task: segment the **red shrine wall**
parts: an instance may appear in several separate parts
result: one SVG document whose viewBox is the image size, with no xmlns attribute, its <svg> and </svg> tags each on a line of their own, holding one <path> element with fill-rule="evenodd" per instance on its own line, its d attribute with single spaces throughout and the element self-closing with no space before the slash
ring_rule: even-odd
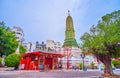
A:
<svg viewBox="0 0 120 78">
<path fill-rule="evenodd" d="M 35 52 L 37 53 L 31 52 L 33 53 L 27 53 L 23 55 L 20 61 L 20 63 L 18 68 L 24 70 L 41 70 L 50 69 L 51 70 L 58 69 L 58 58 L 64 57 L 58 54 L 53 54 L 55 53 L 51 54 L 49 53 L 45 53 Z"/>
</svg>

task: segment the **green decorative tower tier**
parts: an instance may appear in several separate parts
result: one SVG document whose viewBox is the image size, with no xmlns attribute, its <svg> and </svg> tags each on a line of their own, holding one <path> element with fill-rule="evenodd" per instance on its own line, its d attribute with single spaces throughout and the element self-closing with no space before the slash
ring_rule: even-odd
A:
<svg viewBox="0 0 120 78">
<path fill-rule="evenodd" d="M 63 47 L 72 47 L 70 46 L 74 47 L 78 47 L 78 45 L 75 38 L 75 33 L 73 23 L 72 16 L 71 18 L 70 14 L 68 10 L 68 15 L 66 19 L 66 25 L 65 38 L 64 42 Z"/>
</svg>

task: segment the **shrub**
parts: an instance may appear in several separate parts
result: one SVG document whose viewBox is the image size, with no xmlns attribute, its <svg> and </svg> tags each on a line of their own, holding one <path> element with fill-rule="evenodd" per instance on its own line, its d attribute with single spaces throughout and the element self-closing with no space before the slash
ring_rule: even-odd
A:
<svg viewBox="0 0 120 78">
<path fill-rule="evenodd" d="M 77 63 L 80 69 L 82 69 L 83 63 L 79 62 L 80 63 Z"/>
<path fill-rule="evenodd" d="M 90 65 L 92 69 L 94 69 L 95 63 L 93 62 L 91 62 Z"/>
<path fill-rule="evenodd" d="M 84 63 L 79 63 L 79 67 L 82 68 L 83 64 Z"/>
<path fill-rule="evenodd" d="M 113 60 L 112 63 L 115 67 L 118 66 L 120 66 L 120 61 L 118 60 Z"/>
<path fill-rule="evenodd" d="M 2 58 L 0 56 L 0 66 L 2 62 Z"/>
<path fill-rule="evenodd" d="M 5 59 L 5 65 L 9 67 L 17 67 L 19 63 L 20 59 L 20 55 L 18 54 L 13 53 L 13 54 L 8 55 Z"/>
</svg>

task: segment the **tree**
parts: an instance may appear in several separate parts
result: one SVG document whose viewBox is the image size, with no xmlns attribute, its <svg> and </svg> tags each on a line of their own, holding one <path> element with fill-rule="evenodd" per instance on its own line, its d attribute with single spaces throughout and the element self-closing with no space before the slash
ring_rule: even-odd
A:
<svg viewBox="0 0 120 78">
<path fill-rule="evenodd" d="M 111 58 L 115 57 L 119 57 L 120 55 L 120 43 L 119 45 L 120 39 L 120 10 L 118 11 L 113 12 L 110 14 L 108 14 L 102 17 L 102 18 L 95 27 L 94 24 L 90 29 L 90 33 L 87 32 L 82 35 L 81 37 L 82 43 L 82 47 L 83 51 L 87 51 L 90 52 L 99 60 L 105 65 L 105 69 L 104 73 L 106 73 L 110 75 L 114 75 L 114 71 L 113 73 L 111 63 Z"/>
<path fill-rule="evenodd" d="M 20 45 L 20 54 L 24 54 L 26 51 L 26 50 L 23 45 Z"/>
<path fill-rule="evenodd" d="M 8 55 L 14 52 L 15 52 L 16 48 L 17 48 L 18 44 L 15 34 L 16 33 L 11 32 L 8 26 L 7 28 L 4 23 L 5 22 L 0 22 L 0 56 L 5 55 L 7 56 Z"/>
</svg>

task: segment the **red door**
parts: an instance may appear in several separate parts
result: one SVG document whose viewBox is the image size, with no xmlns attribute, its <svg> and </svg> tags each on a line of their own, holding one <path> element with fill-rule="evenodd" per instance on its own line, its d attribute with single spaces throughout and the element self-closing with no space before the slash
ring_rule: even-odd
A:
<svg viewBox="0 0 120 78">
<path fill-rule="evenodd" d="M 45 60 L 46 68 L 52 69 L 52 58 L 47 58 L 45 59 L 46 61 Z"/>
</svg>

